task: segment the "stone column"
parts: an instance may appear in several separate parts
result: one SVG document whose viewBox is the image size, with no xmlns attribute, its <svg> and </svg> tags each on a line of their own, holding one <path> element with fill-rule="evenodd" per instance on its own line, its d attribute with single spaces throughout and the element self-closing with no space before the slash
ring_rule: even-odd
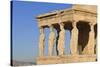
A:
<svg viewBox="0 0 100 67">
<path fill-rule="evenodd" d="M 71 36 L 70 45 L 71 54 L 74 55 L 78 54 L 78 30 L 76 24 L 76 22 L 73 22 L 72 24 L 73 28 L 71 32 Z"/>
<path fill-rule="evenodd" d="M 89 38 L 87 46 L 84 48 L 83 53 L 84 54 L 94 54 L 95 41 L 95 35 L 94 28 L 94 24 L 90 23 L 90 27 Z"/>
<path fill-rule="evenodd" d="M 48 43 L 48 55 L 51 56 L 52 56 L 53 52 L 53 48 L 55 43 L 55 35 L 54 28 L 51 24 L 49 27 L 50 27 L 50 31 Z"/>
<path fill-rule="evenodd" d="M 58 49 L 59 55 L 64 55 L 65 42 L 65 33 L 64 24 L 62 23 L 60 23 L 60 30 L 58 42 Z"/>
<path fill-rule="evenodd" d="M 40 30 L 40 34 L 39 43 L 39 54 L 40 58 L 42 56 L 44 56 L 44 48 L 45 40 L 45 36 L 43 28 L 41 26 Z"/>
</svg>

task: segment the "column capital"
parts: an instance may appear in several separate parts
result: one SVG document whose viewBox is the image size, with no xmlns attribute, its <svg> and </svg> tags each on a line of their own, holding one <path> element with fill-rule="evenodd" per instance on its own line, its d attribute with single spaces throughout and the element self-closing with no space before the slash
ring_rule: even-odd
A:
<svg viewBox="0 0 100 67">
<path fill-rule="evenodd" d="M 72 22 L 76 23 L 80 21 L 78 19 L 74 19 L 73 18 Z"/>
<path fill-rule="evenodd" d="M 60 23 L 58 24 L 64 26 L 64 23 Z"/>
</svg>

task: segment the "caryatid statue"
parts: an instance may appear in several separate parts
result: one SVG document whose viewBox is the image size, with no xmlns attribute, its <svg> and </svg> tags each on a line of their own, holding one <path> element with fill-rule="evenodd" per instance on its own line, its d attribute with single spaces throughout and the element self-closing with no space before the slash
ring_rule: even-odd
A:
<svg viewBox="0 0 100 67">
<path fill-rule="evenodd" d="M 92 23 L 90 23 L 90 29 L 89 36 L 89 40 L 87 46 L 84 48 L 83 53 L 84 54 L 94 54 L 95 42 L 95 37 L 94 28 L 94 24 Z"/>
<path fill-rule="evenodd" d="M 73 28 L 71 32 L 70 47 L 71 51 L 72 56 L 73 55 L 77 55 L 78 53 L 78 32 L 77 25 L 77 21 L 74 21 L 72 24 Z"/>
<path fill-rule="evenodd" d="M 43 28 L 41 26 L 40 30 L 40 34 L 39 45 L 39 56 L 43 56 L 44 54 L 44 48 L 45 40 L 45 36 Z"/>
<path fill-rule="evenodd" d="M 55 43 L 55 34 L 53 25 L 48 26 L 50 27 L 50 31 L 48 43 L 49 48 L 48 46 L 48 52 L 49 56 L 52 56 L 53 52 L 53 48 Z"/>
<path fill-rule="evenodd" d="M 64 55 L 65 42 L 65 33 L 64 24 L 62 23 L 60 23 L 60 30 L 61 30 L 59 34 L 58 45 L 58 49 L 59 55 Z"/>
</svg>

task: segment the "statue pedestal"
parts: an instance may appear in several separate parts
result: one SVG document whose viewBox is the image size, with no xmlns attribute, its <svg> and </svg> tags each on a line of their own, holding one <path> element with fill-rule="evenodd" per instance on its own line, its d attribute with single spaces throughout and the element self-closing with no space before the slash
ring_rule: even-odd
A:
<svg viewBox="0 0 100 67">
<path fill-rule="evenodd" d="M 84 62 L 95 62 L 96 60 L 96 55 L 65 55 L 63 56 L 48 56 L 42 57 L 38 57 L 36 63 L 39 64 L 53 64 L 66 63 L 71 63 Z"/>
</svg>

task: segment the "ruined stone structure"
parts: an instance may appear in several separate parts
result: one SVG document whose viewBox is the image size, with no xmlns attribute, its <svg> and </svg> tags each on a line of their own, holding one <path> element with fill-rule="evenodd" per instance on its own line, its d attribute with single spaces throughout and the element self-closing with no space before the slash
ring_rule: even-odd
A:
<svg viewBox="0 0 100 67">
<path fill-rule="evenodd" d="M 72 8 L 67 9 L 63 10 L 56 11 L 49 13 L 44 14 L 37 16 L 38 24 L 40 31 L 39 49 L 39 56 L 37 58 L 37 64 L 53 64 L 64 63 L 81 62 L 96 61 L 97 57 L 96 56 L 96 48 L 97 42 L 96 44 L 97 36 L 97 7 L 93 5 L 73 5 Z M 71 54 L 69 55 L 65 55 L 64 53 L 65 43 L 66 39 L 65 41 L 65 34 L 66 36 L 65 31 L 68 30 L 69 30 L 71 35 L 70 44 L 70 48 Z M 48 46 L 48 56 L 45 56 L 44 53 L 45 41 L 45 37 L 44 28 L 48 28 L 50 29 L 50 33 L 48 37 L 49 37 L 48 44 L 49 48 Z M 53 56 L 53 53 L 52 55 L 54 44 L 56 42 L 58 54 L 57 56 Z M 58 37 L 57 35 L 57 38 L 55 35 L 55 31 L 54 33 L 55 29 L 57 32 Z"/>
</svg>

